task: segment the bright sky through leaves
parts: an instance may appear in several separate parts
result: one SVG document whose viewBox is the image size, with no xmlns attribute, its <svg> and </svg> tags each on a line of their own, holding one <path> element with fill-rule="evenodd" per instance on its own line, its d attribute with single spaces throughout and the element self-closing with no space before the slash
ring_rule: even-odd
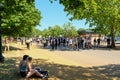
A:
<svg viewBox="0 0 120 80">
<path fill-rule="evenodd" d="M 41 25 L 41 27 L 37 26 L 38 29 L 42 30 L 49 27 L 49 26 L 60 25 L 61 26 L 65 23 L 69 22 L 69 17 L 65 15 L 68 13 L 64 12 L 64 7 L 63 6 L 59 4 L 60 3 L 56 1 L 52 3 L 49 2 L 49 0 L 35 0 L 35 2 L 36 8 L 40 10 L 43 18 L 42 19 L 40 23 Z M 83 28 L 88 28 L 89 25 L 87 25 L 89 24 L 85 25 L 85 20 L 80 20 L 82 21 L 74 21 L 70 22 L 75 26 L 76 26 L 76 29 Z"/>
</svg>

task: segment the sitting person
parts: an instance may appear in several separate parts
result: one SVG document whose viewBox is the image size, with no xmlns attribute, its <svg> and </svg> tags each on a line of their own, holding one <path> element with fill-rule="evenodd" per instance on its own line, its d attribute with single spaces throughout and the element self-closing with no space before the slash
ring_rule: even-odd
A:
<svg viewBox="0 0 120 80">
<path fill-rule="evenodd" d="M 24 59 L 20 61 L 19 68 L 19 72 L 22 77 L 26 77 L 27 73 L 28 69 L 27 71 L 27 62 L 26 62 L 28 57 L 30 57 L 28 55 L 24 55 L 23 58 Z"/>
<path fill-rule="evenodd" d="M 32 57 L 28 57 L 27 62 L 28 74 L 27 72 L 26 78 L 28 78 L 34 75 L 42 78 L 45 77 L 35 69 L 32 69 Z"/>
</svg>

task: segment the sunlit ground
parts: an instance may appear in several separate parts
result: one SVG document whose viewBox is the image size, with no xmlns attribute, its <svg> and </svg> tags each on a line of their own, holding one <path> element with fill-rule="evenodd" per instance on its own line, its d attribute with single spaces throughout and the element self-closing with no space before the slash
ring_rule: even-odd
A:
<svg viewBox="0 0 120 80">
<path fill-rule="evenodd" d="M 92 50 L 74 51 L 51 51 L 47 49 L 42 49 L 34 45 L 30 48 L 32 49 L 27 51 L 26 46 L 22 46 L 14 43 L 15 44 L 11 44 L 11 51 L 4 53 L 4 55 L 6 58 L 4 64 L 0 64 L 0 80 L 27 80 L 22 78 L 21 77 L 18 73 L 17 68 L 18 70 L 18 64 L 24 54 L 27 54 L 33 57 L 33 67 L 38 66 L 40 66 L 43 70 L 47 70 L 49 72 L 49 76 L 48 80 L 112 80 L 113 78 L 116 80 L 120 77 L 120 67 L 118 59 L 117 59 L 119 57 L 118 50 L 117 51 L 111 50 Z M 40 80 L 42 79 L 36 78 L 29 78 L 32 80 Z M 105 59 L 109 57 L 111 58 L 113 57 L 114 60 L 109 59 Z M 96 67 L 91 67 L 93 66 L 98 66 Z M 111 65 L 109 64 L 114 63 Z M 116 57 L 116 61 L 115 58 L 115 56 Z M 97 60 L 98 61 L 98 65 L 97 62 Z M 114 54 L 112 53 L 115 52 Z M 114 56 L 112 56 L 113 54 Z M 103 61 L 103 65 L 102 63 Z M 97 59 L 98 57 L 98 60 Z M 109 61 L 106 61 L 107 60 Z M 117 55 L 117 57 L 116 56 Z"/>
</svg>

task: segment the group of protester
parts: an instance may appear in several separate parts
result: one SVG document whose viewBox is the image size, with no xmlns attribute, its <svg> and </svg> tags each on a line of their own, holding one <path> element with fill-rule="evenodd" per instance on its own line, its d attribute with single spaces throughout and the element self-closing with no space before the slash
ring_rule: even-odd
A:
<svg viewBox="0 0 120 80">
<path fill-rule="evenodd" d="M 39 44 L 42 43 L 44 48 L 48 47 L 52 49 L 52 50 L 57 49 L 63 47 L 70 49 L 76 50 L 83 49 L 84 49 L 99 48 L 103 42 L 104 43 L 107 44 L 107 47 L 110 48 L 111 41 L 109 37 L 102 39 L 100 37 L 98 38 L 91 39 L 91 37 L 84 37 L 78 36 L 80 37 L 53 37 L 39 38 L 30 38 L 23 40 L 24 39 L 20 39 L 21 44 L 23 44 L 23 41 L 26 45 L 28 50 L 29 48 L 30 50 L 30 45 L 33 43 Z M 5 47 L 5 53 L 8 49 L 9 52 L 9 40 L 7 37 L 4 39 Z"/>
<path fill-rule="evenodd" d="M 110 38 L 106 38 L 103 40 L 99 38 L 96 39 L 95 37 L 93 41 L 92 42 L 91 37 L 69 37 L 71 38 L 65 37 L 47 37 L 49 38 L 45 38 L 41 39 L 41 43 L 42 43 L 44 48 L 50 46 L 52 50 L 53 49 L 56 49 L 60 47 L 68 47 L 66 48 L 77 50 L 82 49 L 86 49 L 97 48 L 98 46 L 98 49 L 103 41 L 107 43 L 107 47 L 110 47 L 110 41 L 111 43 Z"/>
</svg>

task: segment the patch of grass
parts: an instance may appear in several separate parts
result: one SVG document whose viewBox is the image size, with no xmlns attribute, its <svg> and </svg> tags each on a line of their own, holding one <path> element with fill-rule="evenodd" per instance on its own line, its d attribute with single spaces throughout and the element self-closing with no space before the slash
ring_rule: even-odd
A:
<svg viewBox="0 0 120 80">
<path fill-rule="evenodd" d="M 47 70 L 49 72 L 49 76 L 50 76 L 49 80 L 111 80 L 110 78 L 106 77 L 107 76 L 101 74 L 98 72 L 89 70 L 89 69 L 81 67 L 70 66 L 57 64 L 52 63 L 48 63 L 47 60 L 39 59 L 35 59 L 33 60 L 33 64 L 34 66 L 32 67 L 39 66 L 44 70 Z M 17 69 L 18 67 L 17 68 L 19 61 L 23 58 L 16 57 L 18 58 L 13 57 L 11 58 L 9 58 L 5 60 L 4 64 L 1 64 L 0 62 L 0 80 L 23 80 L 23 78 L 21 78 L 21 77 L 18 73 Z M 39 78 L 31 78 L 31 80 L 42 80 Z"/>
<path fill-rule="evenodd" d="M 17 76 L 17 67 L 15 65 L 16 60 L 14 59 L 6 59 L 4 63 L 2 65 L 0 62 L 0 80 L 19 80 L 19 76 Z"/>
<path fill-rule="evenodd" d="M 119 78 L 120 69 L 120 65 L 115 65 L 101 66 L 89 68 L 79 67 L 81 66 L 75 67 L 77 66 L 71 66 L 59 64 L 56 64 L 52 62 L 48 62 L 50 61 L 44 59 L 40 59 L 40 56 L 39 59 L 33 59 L 33 67 L 40 67 L 44 70 L 47 70 L 49 72 L 49 76 L 50 76 L 49 80 L 112 80 L 112 77 L 117 77 Z M 6 58 L 4 64 L 1 64 L 0 62 L 0 80 L 27 80 L 25 79 L 24 79 L 19 75 L 17 69 L 18 71 L 18 66 L 19 62 L 22 58 L 17 56 L 22 56 L 23 54 L 28 52 L 29 53 L 30 51 L 33 52 L 31 56 L 35 55 L 36 51 L 32 50 L 26 51 L 28 50 L 24 51 L 26 49 L 25 45 L 20 46 L 15 44 L 12 44 L 11 50 L 13 50 L 8 53 L 9 54 L 5 54 L 3 55 L 7 56 L 7 60 Z M 42 80 L 39 78 L 31 78 L 28 80 Z M 16 51 L 19 50 L 18 52 Z M 22 51 L 23 49 L 23 53 Z M 15 57 L 12 57 L 13 56 Z"/>
</svg>

